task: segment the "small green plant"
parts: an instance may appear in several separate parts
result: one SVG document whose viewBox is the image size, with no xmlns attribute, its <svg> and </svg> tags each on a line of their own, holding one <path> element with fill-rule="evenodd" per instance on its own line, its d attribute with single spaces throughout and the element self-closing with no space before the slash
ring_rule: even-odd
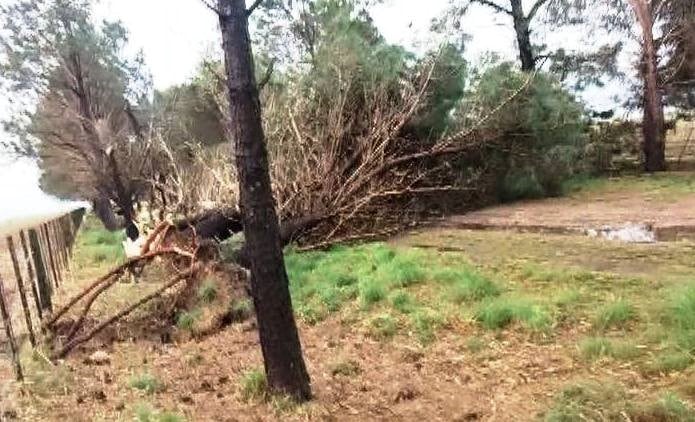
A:
<svg viewBox="0 0 695 422">
<path fill-rule="evenodd" d="M 624 300 L 620 300 L 607 305 L 600 309 L 595 318 L 594 323 L 594 327 L 600 330 L 605 330 L 611 328 L 625 328 L 628 323 L 636 318 L 637 315 L 634 307 L 628 302 Z"/>
<path fill-rule="evenodd" d="M 656 401 L 645 406 L 638 406 L 636 410 L 632 412 L 633 420 L 646 421 L 676 421 L 691 422 L 695 421 L 695 411 L 691 408 L 683 401 L 679 397 L 672 393 L 666 393 L 663 397 Z"/>
<path fill-rule="evenodd" d="M 266 376 L 264 371 L 260 369 L 254 369 L 244 374 L 241 379 L 241 397 L 246 401 L 264 399 L 268 397 L 268 389 Z"/>
<path fill-rule="evenodd" d="M 209 279 L 204 281 L 199 288 L 197 294 L 198 298 L 205 303 L 212 303 L 216 299 L 218 294 L 216 285 L 214 281 Z"/>
<path fill-rule="evenodd" d="M 129 384 L 130 387 L 144 392 L 148 394 L 153 394 L 156 392 L 162 391 L 164 388 L 163 384 L 154 376 L 148 373 L 145 373 L 131 377 Z"/>
<path fill-rule="evenodd" d="M 197 322 L 200 317 L 200 310 L 193 310 L 191 311 L 183 311 L 178 314 L 176 324 L 179 329 L 187 331 L 191 331 L 194 329 Z"/>
<path fill-rule="evenodd" d="M 396 333 L 398 329 L 398 325 L 396 320 L 391 315 L 383 314 L 373 318 L 368 322 L 367 333 L 370 337 L 380 340 L 386 340 L 392 338 Z"/>
</svg>

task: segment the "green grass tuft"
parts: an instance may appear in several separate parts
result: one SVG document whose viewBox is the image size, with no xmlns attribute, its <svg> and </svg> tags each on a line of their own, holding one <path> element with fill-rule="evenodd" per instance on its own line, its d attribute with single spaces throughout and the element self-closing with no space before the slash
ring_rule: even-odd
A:
<svg viewBox="0 0 695 422">
<path fill-rule="evenodd" d="M 446 273 L 445 272 L 449 285 L 445 291 L 446 298 L 454 303 L 459 304 L 468 301 L 478 301 L 490 297 L 494 297 L 500 295 L 500 289 L 487 278 L 476 272 L 468 270 L 462 271 L 454 271 Z M 440 272 L 439 277 L 443 276 Z"/>
<path fill-rule="evenodd" d="M 197 322 L 200 317 L 200 310 L 193 310 L 191 311 L 183 311 L 179 313 L 177 317 L 176 324 L 179 329 L 187 331 L 191 331 L 194 329 Z"/>
<path fill-rule="evenodd" d="M 131 377 L 129 384 L 130 387 L 144 392 L 148 394 L 153 394 L 156 392 L 162 391 L 164 389 L 164 385 L 154 376 L 148 373 L 144 373 L 139 375 Z"/>
<path fill-rule="evenodd" d="M 605 330 L 611 328 L 625 328 L 629 322 L 634 320 L 637 316 L 636 311 L 632 304 L 624 300 L 619 300 L 607 305 L 600 309 L 594 319 L 594 327 L 600 330 Z"/>
<path fill-rule="evenodd" d="M 693 357 L 688 353 L 680 351 L 671 351 L 669 352 L 665 352 L 657 356 L 656 361 L 648 368 L 650 372 L 662 373 L 666 374 L 683 371 L 693 363 Z"/>
<path fill-rule="evenodd" d="M 345 360 L 341 361 L 335 362 L 329 366 L 331 375 L 336 376 L 341 375 L 339 376 L 351 377 L 355 376 L 361 373 L 361 369 L 358 364 L 358 363 L 352 360 Z"/>
<path fill-rule="evenodd" d="M 207 279 L 209 280 L 204 280 L 198 290 L 197 295 L 200 300 L 206 303 L 212 303 L 217 297 L 218 292 L 217 291 L 217 287 L 214 281 Z"/>
<path fill-rule="evenodd" d="M 433 312 L 422 310 L 413 314 L 411 318 L 411 323 L 418 341 L 423 345 L 429 344 L 436 339 L 435 332 L 438 327 L 442 325 L 443 322 L 441 317 Z"/>
<path fill-rule="evenodd" d="M 371 337 L 378 340 L 387 340 L 392 338 L 398 331 L 398 322 L 391 315 L 383 314 L 375 317 L 370 320 L 367 327 L 367 334 Z"/>
<path fill-rule="evenodd" d="M 260 369 L 254 369 L 244 374 L 240 380 L 241 388 L 241 395 L 243 400 L 247 401 L 264 399 L 268 397 L 268 388 L 266 376 L 264 371 Z"/>
<path fill-rule="evenodd" d="M 363 305 L 371 305 L 381 301 L 386 297 L 386 291 L 383 285 L 378 281 L 373 279 L 369 279 L 360 283 L 359 290 L 359 295 Z"/>
<path fill-rule="evenodd" d="M 540 306 L 532 303 L 523 299 L 501 298 L 496 298 L 485 302 L 478 308 L 475 317 L 486 329 L 500 329 L 504 328 L 513 322 L 519 322 L 528 328 L 534 331 L 546 331 L 552 326 L 552 319 L 546 310 Z"/>
<path fill-rule="evenodd" d="M 417 305 L 415 301 L 410 294 L 402 290 L 400 290 L 393 293 L 390 298 L 391 304 L 395 309 L 404 314 L 409 314 L 415 311 Z"/>
<path fill-rule="evenodd" d="M 582 340 L 579 345 L 579 348 L 582 358 L 588 361 L 594 361 L 606 357 L 611 357 L 613 354 L 613 345 L 610 340 L 602 337 L 592 337 Z"/>
</svg>

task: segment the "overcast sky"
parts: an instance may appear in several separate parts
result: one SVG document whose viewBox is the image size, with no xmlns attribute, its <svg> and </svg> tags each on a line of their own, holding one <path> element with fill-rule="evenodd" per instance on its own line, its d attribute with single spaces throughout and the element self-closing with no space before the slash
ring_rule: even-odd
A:
<svg viewBox="0 0 695 422">
<path fill-rule="evenodd" d="M 103 0 L 95 8 L 95 17 L 111 20 L 121 20 L 130 33 L 129 53 L 142 49 L 155 86 L 160 89 L 185 81 L 191 77 L 201 56 L 219 49 L 218 27 L 215 16 L 197 0 Z M 428 29 L 433 18 L 440 16 L 447 6 L 449 0 L 386 0 L 372 10 L 372 18 L 388 42 L 401 44 L 414 51 L 423 51 L 437 46 L 437 40 L 431 38 Z M 0 221 L 18 213 L 43 212 L 56 206 L 56 201 L 42 194 L 38 188 L 38 171 L 33 163 L 25 162 L 11 163 L 0 153 Z M 516 59 L 515 39 L 508 16 L 495 14 L 482 7 L 473 7 L 460 28 L 473 37 L 466 46 L 466 58 L 473 63 L 485 52 L 492 51 L 512 60 Z M 584 31 L 580 28 L 557 31 L 550 34 L 535 33 L 533 42 L 551 47 L 577 47 L 583 45 Z M 616 83 L 601 89 L 594 89 L 582 94 L 582 98 L 597 110 L 615 107 L 615 96 L 625 95 L 624 89 Z M 7 112 L 7 99 L 0 96 L 0 115 Z M 624 56 L 624 65 L 629 67 L 629 56 Z M 12 0 L 0 0 L 4 4 Z"/>
</svg>

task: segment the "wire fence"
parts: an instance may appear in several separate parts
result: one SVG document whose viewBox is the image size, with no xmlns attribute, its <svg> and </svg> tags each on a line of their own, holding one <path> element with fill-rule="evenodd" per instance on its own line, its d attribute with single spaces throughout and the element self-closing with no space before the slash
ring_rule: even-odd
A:
<svg viewBox="0 0 695 422">
<path fill-rule="evenodd" d="M 71 212 L 35 225 L 20 229 L 0 240 L 0 308 L 0 321 L 2 328 L 0 335 L 0 343 L 6 350 L 7 362 L 11 367 L 17 380 L 23 380 L 23 372 L 18 352 L 26 341 L 34 348 L 42 331 L 42 320 L 44 316 L 51 313 L 53 308 L 53 294 L 67 279 L 75 237 L 85 215 L 85 208 L 79 208 Z"/>
</svg>

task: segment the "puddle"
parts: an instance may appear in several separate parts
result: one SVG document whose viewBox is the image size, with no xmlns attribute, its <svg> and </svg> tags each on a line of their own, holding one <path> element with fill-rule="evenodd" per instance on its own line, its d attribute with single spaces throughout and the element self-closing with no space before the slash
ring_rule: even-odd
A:
<svg viewBox="0 0 695 422">
<path fill-rule="evenodd" d="M 629 222 L 620 227 L 616 227 L 604 226 L 598 229 L 589 229 L 585 231 L 588 237 L 599 237 L 609 240 L 618 241 L 626 243 L 653 243 L 657 241 L 657 237 L 650 224 L 634 224 Z"/>
</svg>

